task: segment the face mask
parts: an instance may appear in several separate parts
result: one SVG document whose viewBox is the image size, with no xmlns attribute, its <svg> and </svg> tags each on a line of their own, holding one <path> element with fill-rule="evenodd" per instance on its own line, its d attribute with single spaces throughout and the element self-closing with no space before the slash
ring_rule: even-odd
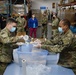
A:
<svg viewBox="0 0 76 75">
<path fill-rule="evenodd" d="M 16 27 L 12 27 L 10 31 L 10 32 L 14 32 L 16 29 Z"/>
<path fill-rule="evenodd" d="M 61 27 L 58 27 L 58 31 L 61 33 L 63 33 L 63 31 Z"/>
</svg>

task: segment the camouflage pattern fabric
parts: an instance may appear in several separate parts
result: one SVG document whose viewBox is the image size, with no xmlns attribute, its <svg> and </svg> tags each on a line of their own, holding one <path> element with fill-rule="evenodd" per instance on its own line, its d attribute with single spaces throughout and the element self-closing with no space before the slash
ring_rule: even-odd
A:
<svg viewBox="0 0 76 75">
<path fill-rule="evenodd" d="M 72 56 L 70 52 L 69 49 L 71 50 L 70 46 L 73 39 L 73 33 L 70 30 L 67 31 L 67 33 L 64 34 L 64 33 L 63 34 L 55 35 L 53 39 L 49 41 L 49 40 L 45 41 L 42 45 L 41 48 L 46 49 L 50 52 L 54 52 L 54 53 L 57 53 L 60 52 L 60 60 L 59 61 L 61 61 L 59 62 L 60 64 L 67 64 L 69 62 Z M 66 61 L 66 62 L 65 61 Z M 60 62 L 61 62 L 61 63 Z"/>
<path fill-rule="evenodd" d="M 10 50 L 10 47 L 7 46 L 7 47 L 3 47 L 3 46 L 1 46 L 1 44 L 0 45 L 1 47 L 0 47 L 0 75 L 3 75 L 4 72 L 9 63 L 11 63 L 13 60 L 12 52 L 13 50 Z M 7 48 L 8 47 L 8 48 Z M 11 49 L 12 49 L 12 48 Z"/>
<path fill-rule="evenodd" d="M 43 16 L 42 19 L 41 23 L 42 25 L 42 37 L 45 37 L 43 36 L 47 37 L 47 22 L 48 20 L 46 16 Z"/>
<path fill-rule="evenodd" d="M 17 32 L 24 32 L 24 28 L 26 24 L 26 20 L 23 18 L 21 18 L 20 16 L 15 20 L 18 21 L 17 28 Z"/>
<path fill-rule="evenodd" d="M 12 62 L 13 56 L 12 58 L 13 49 L 12 44 L 8 43 L 10 44 L 0 44 L 1 48 L 0 49 L 0 62 L 8 63 Z"/>
<path fill-rule="evenodd" d="M 52 21 L 52 26 L 58 26 L 59 22 L 59 19 L 57 18 Z"/>
<path fill-rule="evenodd" d="M 58 29 L 59 19 L 57 18 L 53 20 L 52 23 L 52 35 L 56 35 L 58 33 Z"/>
<path fill-rule="evenodd" d="M 52 29 L 52 36 L 58 34 L 58 28 L 56 26 L 56 29 Z"/>
<path fill-rule="evenodd" d="M 48 38 L 47 37 L 47 25 L 46 25 L 42 27 L 42 37 Z"/>
<path fill-rule="evenodd" d="M 73 38 L 73 34 L 70 29 L 69 31 L 68 29 L 67 33 L 63 34 L 65 33 L 59 34 L 57 34 L 53 36 L 53 39 L 49 40 L 45 40 L 47 41 L 43 42 L 42 48 L 45 46 L 43 45 L 51 46 L 55 46 L 56 44 L 56 47 L 59 46 L 61 47 L 62 46 L 66 47 L 67 46 L 70 44 L 71 44 Z M 52 51 L 51 49 L 48 51 Z M 53 49 L 54 53 L 55 51 Z M 58 51 L 61 52 L 61 50 Z M 58 52 L 57 50 L 56 52 Z"/>
<path fill-rule="evenodd" d="M 73 51 L 71 51 L 72 57 L 71 62 L 73 63 L 69 65 L 74 66 L 72 68 L 75 74 L 76 75 L 76 35 L 75 33 L 71 46 Z"/>
<path fill-rule="evenodd" d="M 7 64 L 12 62 L 13 60 L 13 55 L 12 57 L 13 51 L 13 44 L 20 38 L 16 37 L 12 37 L 10 32 L 9 32 L 7 28 L 3 28 L 5 29 L 1 30 L 0 35 L 0 75 L 2 74 L 3 75 L 3 73 L 5 69 L 7 66 Z"/>
<path fill-rule="evenodd" d="M 43 16 L 41 22 L 41 24 L 47 24 L 48 19 L 47 18 L 46 16 Z"/>
<path fill-rule="evenodd" d="M 71 68 L 74 72 L 75 74 L 76 75 L 76 36 L 75 38 L 73 34 L 69 29 L 67 33 L 54 36 L 55 37 L 51 40 L 50 41 L 48 40 L 42 43 L 42 44 L 41 48 L 46 49 L 50 52 L 58 53 L 59 51 L 60 55 L 60 58 L 58 64 L 62 66 Z"/>
<path fill-rule="evenodd" d="M 75 74 L 76 75 L 76 49 L 75 47 L 75 51 L 71 52 L 72 56 L 71 62 L 69 62 L 71 67 L 71 68 Z"/>
<path fill-rule="evenodd" d="M 15 42 L 20 38 L 18 36 L 14 37 L 12 37 L 12 36 L 8 29 L 6 28 L 4 28 L 0 33 L 0 38 L 2 43 L 8 43 Z"/>
<path fill-rule="evenodd" d="M 0 75 L 4 75 L 3 74 L 5 70 L 8 65 L 9 64 L 1 63 L 0 64 Z"/>
</svg>

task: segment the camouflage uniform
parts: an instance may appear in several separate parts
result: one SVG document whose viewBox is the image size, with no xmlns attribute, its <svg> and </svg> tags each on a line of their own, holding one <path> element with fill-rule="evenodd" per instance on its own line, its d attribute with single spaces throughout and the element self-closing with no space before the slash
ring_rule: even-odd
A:
<svg viewBox="0 0 76 75">
<path fill-rule="evenodd" d="M 14 46 L 16 47 L 14 43 L 20 38 L 16 37 L 12 37 L 11 34 L 7 28 L 3 28 L 5 29 L 1 30 L 0 35 L 0 75 L 4 75 L 3 74 L 5 70 L 9 63 L 10 64 L 11 63 L 13 59 L 12 55 Z"/>
<path fill-rule="evenodd" d="M 52 35 L 56 35 L 58 33 L 58 29 L 59 19 L 57 18 L 53 20 L 52 23 Z"/>
<path fill-rule="evenodd" d="M 76 37 L 74 41 L 74 36 L 72 32 L 69 30 L 64 34 L 61 34 L 54 36 L 55 37 L 51 40 L 50 41 L 48 40 L 42 43 L 42 44 L 41 48 L 46 49 L 50 52 L 59 53 L 60 53 L 60 58 L 58 64 L 64 66 L 64 67 L 68 67 L 72 68 L 76 75 Z M 75 49 L 75 50 L 74 51 L 74 49 Z"/>
<path fill-rule="evenodd" d="M 26 24 L 25 25 L 26 21 L 23 17 L 22 19 L 20 16 L 15 20 L 18 21 L 17 28 L 17 32 L 24 32 L 24 28 Z"/>
<path fill-rule="evenodd" d="M 43 16 L 42 19 L 42 23 L 41 21 L 42 25 L 42 37 L 45 37 L 43 36 L 47 37 L 47 20 L 48 20 L 46 16 Z"/>
<path fill-rule="evenodd" d="M 72 68 L 75 74 L 76 75 L 76 35 L 74 35 L 73 41 L 71 45 L 72 51 L 70 52 L 72 55 L 72 57 L 70 65 L 73 66 Z"/>
</svg>

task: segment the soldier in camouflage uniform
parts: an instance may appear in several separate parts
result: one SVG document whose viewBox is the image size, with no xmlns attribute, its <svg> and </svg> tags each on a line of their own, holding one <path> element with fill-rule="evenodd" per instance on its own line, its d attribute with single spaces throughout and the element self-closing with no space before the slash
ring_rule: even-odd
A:
<svg viewBox="0 0 76 75">
<path fill-rule="evenodd" d="M 4 75 L 3 74 L 6 68 L 13 60 L 12 53 L 13 55 L 13 48 L 19 47 L 14 44 L 21 38 L 20 36 L 12 37 L 11 34 L 13 32 L 16 30 L 16 23 L 17 23 L 14 19 L 10 18 L 7 20 L 6 26 L 2 31 L 1 29 L 0 36 L 0 75 Z"/>
<path fill-rule="evenodd" d="M 52 26 L 52 35 L 56 35 L 58 32 L 58 28 L 59 20 L 56 13 L 55 15 L 54 13 L 53 18 L 53 20 L 51 24 Z"/>
<path fill-rule="evenodd" d="M 76 34 L 75 34 L 72 42 L 70 48 L 71 46 L 72 51 L 70 53 L 72 54 L 72 58 L 70 64 L 71 65 L 73 70 L 75 74 L 76 75 Z"/>
<path fill-rule="evenodd" d="M 47 23 L 48 21 L 47 16 L 44 12 L 41 23 L 42 25 L 42 37 L 45 37 L 43 36 L 47 37 Z"/>
<path fill-rule="evenodd" d="M 76 53 L 75 55 L 76 51 L 76 38 L 74 38 L 74 36 L 70 29 L 69 30 L 70 26 L 70 22 L 66 19 L 64 19 L 59 22 L 59 26 L 58 31 L 59 29 L 60 34 L 54 36 L 51 40 L 47 40 L 38 46 L 36 47 L 40 47 L 44 49 L 47 49 L 49 52 L 60 53 L 60 58 L 58 64 L 64 66 L 64 67 L 68 67 L 72 68 L 76 75 Z"/>
<path fill-rule="evenodd" d="M 16 21 L 18 22 L 17 27 L 17 32 L 25 32 L 24 28 L 26 24 L 26 21 L 22 13 L 21 15 L 20 13 L 19 17 L 17 17 Z"/>
</svg>

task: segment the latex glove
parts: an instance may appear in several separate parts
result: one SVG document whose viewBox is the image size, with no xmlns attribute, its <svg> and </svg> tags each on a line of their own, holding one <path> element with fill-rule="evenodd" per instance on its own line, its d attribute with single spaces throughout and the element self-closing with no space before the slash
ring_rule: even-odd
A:
<svg viewBox="0 0 76 75">
<path fill-rule="evenodd" d="M 22 37 L 24 38 L 23 39 L 26 41 L 30 38 L 28 37 L 30 36 L 26 35 Z"/>
<path fill-rule="evenodd" d="M 23 35 L 19 36 L 19 39 L 22 39 L 23 37 Z"/>
<path fill-rule="evenodd" d="M 25 44 L 22 42 L 17 42 L 16 44 L 19 46 Z"/>
<path fill-rule="evenodd" d="M 37 48 L 41 48 L 41 44 L 36 45 L 38 46 L 34 46 Z"/>
<path fill-rule="evenodd" d="M 17 42 L 24 42 L 25 44 L 25 40 L 23 39 L 23 35 L 19 36 L 16 36 L 17 40 Z"/>
<path fill-rule="evenodd" d="M 42 42 L 38 39 L 35 39 L 37 40 L 33 41 L 39 44 Z"/>
</svg>

